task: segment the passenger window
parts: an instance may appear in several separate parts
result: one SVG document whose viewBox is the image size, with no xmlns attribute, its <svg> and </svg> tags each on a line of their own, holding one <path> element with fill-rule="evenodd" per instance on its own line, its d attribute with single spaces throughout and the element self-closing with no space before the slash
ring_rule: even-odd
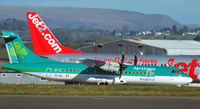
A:
<svg viewBox="0 0 200 109">
<path fill-rule="evenodd" d="M 8 75 L 6 73 L 2 73 L 1 75 L 2 77 L 6 77 Z"/>
<path fill-rule="evenodd" d="M 15 75 L 18 77 L 19 77 L 23 76 L 20 74 Z"/>
</svg>

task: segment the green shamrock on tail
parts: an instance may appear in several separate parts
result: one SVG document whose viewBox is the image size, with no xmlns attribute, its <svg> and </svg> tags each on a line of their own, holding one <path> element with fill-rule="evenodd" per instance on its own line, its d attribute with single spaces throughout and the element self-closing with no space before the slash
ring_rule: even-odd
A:
<svg viewBox="0 0 200 109">
<path fill-rule="evenodd" d="M 10 49 L 10 53 L 12 56 L 16 56 L 15 52 L 13 47 L 11 48 Z"/>
<path fill-rule="evenodd" d="M 21 48 L 21 44 L 18 42 L 13 42 L 13 45 L 15 48 L 17 56 L 19 54 L 24 60 L 24 56 L 26 56 L 28 54 L 25 48 Z M 16 56 L 14 52 L 14 48 L 10 48 L 11 54 L 12 56 Z"/>
</svg>

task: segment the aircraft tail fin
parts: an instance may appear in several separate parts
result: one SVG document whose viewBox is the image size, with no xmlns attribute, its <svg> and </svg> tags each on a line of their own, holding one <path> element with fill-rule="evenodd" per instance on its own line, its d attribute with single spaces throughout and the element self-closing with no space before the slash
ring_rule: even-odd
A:
<svg viewBox="0 0 200 109">
<path fill-rule="evenodd" d="M 4 38 L 5 42 L 6 48 L 11 65 L 12 64 L 26 63 L 30 63 L 47 62 L 54 62 L 54 61 L 43 58 L 40 57 L 36 55 L 24 45 L 21 39 L 17 33 L 11 32 L 3 32 L 3 36 L 0 36 Z"/>
<path fill-rule="evenodd" d="M 57 54 L 79 54 L 84 52 L 77 51 L 77 50 L 62 46 L 59 42 L 54 36 L 50 30 L 38 15 L 37 13 L 33 12 L 28 12 L 27 15 L 28 22 L 32 40 L 34 52 L 36 54 L 42 55 Z"/>
</svg>

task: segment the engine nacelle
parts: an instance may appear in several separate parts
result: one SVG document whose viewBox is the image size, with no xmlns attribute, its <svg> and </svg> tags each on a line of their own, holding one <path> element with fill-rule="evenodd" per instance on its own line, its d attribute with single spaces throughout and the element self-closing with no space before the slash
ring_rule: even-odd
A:
<svg viewBox="0 0 200 109">
<path fill-rule="evenodd" d="M 113 62 L 109 62 L 111 61 L 107 62 L 102 66 L 100 68 L 107 71 L 119 71 L 120 67 L 119 63 Z"/>
</svg>

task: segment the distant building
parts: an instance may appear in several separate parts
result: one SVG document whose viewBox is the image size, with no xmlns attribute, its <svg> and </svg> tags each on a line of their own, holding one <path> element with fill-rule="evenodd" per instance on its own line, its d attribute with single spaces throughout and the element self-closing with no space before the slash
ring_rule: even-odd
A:
<svg viewBox="0 0 200 109">
<path fill-rule="evenodd" d="M 155 36 L 160 36 L 164 34 L 161 32 L 157 32 L 156 31 Z"/>
<path fill-rule="evenodd" d="M 195 32 L 189 32 L 181 34 L 184 36 L 186 35 L 195 36 L 199 35 L 199 31 Z"/>
<path fill-rule="evenodd" d="M 91 53 L 120 53 L 123 51 L 128 54 L 133 54 L 134 52 L 138 53 L 143 52 L 143 54 L 151 54 L 170 55 L 196 55 L 200 56 L 200 42 L 192 40 L 141 40 L 135 39 L 137 40 L 131 39 L 125 39 L 123 40 L 119 40 L 111 42 L 102 43 L 98 45 L 94 46 L 90 46 L 81 48 L 78 49 L 81 51 Z"/>
</svg>

